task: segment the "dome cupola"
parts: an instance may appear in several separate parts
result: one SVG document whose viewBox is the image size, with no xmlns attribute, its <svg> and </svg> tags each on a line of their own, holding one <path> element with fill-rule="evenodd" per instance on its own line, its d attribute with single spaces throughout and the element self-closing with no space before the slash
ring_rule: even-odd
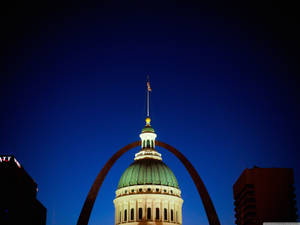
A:
<svg viewBox="0 0 300 225">
<path fill-rule="evenodd" d="M 135 160 L 150 158 L 160 160 L 162 160 L 161 155 L 161 154 L 156 151 L 155 148 L 155 140 L 157 136 L 150 124 L 150 117 L 147 117 L 146 120 L 146 124 L 142 131 L 140 135 L 141 141 L 141 151 L 136 154 L 135 155 Z"/>
</svg>

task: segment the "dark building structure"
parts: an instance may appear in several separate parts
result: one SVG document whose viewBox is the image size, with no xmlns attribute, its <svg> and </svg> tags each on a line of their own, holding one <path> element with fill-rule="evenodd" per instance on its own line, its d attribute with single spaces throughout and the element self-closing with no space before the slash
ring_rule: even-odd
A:
<svg viewBox="0 0 300 225">
<path fill-rule="evenodd" d="M 241 175 L 233 186 L 236 223 L 238 225 L 260 225 L 264 222 L 296 222 L 298 217 L 297 214 L 296 203 L 294 191 L 294 180 L 293 169 L 287 168 L 261 168 L 255 167 L 251 169 L 245 169 Z"/>
<path fill-rule="evenodd" d="M 0 185 L 1 200 L 0 201 L 0 225 L 19 225 L 23 224 L 38 225 L 46 225 L 46 208 L 36 199 L 37 191 L 37 185 L 15 158 L 14 156 L 0 156 L 0 174 L 1 178 Z"/>
</svg>

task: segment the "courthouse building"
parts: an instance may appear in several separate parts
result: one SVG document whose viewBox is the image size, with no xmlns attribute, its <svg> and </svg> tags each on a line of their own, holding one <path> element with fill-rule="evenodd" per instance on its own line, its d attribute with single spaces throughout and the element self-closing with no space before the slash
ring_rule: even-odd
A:
<svg viewBox="0 0 300 225">
<path fill-rule="evenodd" d="M 135 154 L 134 162 L 127 168 L 121 177 L 116 192 L 116 197 L 114 201 L 115 209 L 115 224 L 134 225 L 143 225 L 141 224 L 153 225 L 157 224 L 166 225 L 182 224 L 182 207 L 183 201 L 181 197 L 181 191 L 179 188 L 178 182 L 172 171 L 162 160 L 161 154 L 155 150 L 155 141 L 156 135 L 154 130 L 150 124 L 150 118 L 146 117 L 146 125 L 142 130 L 140 135 L 141 141 L 141 150 Z"/>
</svg>

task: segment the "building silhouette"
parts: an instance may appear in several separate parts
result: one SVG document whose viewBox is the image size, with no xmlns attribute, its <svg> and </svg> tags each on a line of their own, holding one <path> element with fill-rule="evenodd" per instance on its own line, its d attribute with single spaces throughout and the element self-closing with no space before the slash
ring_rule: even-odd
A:
<svg viewBox="0 0 300 225">
<path fill-rule="evenodd" d="M 287 168 L 261 168 L 255 167 L 251 169 L 245 169 L 233 186 L 234 201 L 235 209 L 235 216 L 236 218 L 235 223 L 238 225 L 259 225 L 264 223 L 262 222 L 296 222 L 297 218 L 298 218 L 294 191 L 294 180 L 293 169 Z"/>
<path fill-rule="evenodd" d="M 38 191 L 36 182 L 32 179 L 20 164 L 15 158 L 16 157 L 10 155 L 8 156 L 0 156 L 0 172 L 1 180 L 0 191 L 1 195 L 0 208 L 0 225 L 17 225 L 21 224 L 40 225 L 46 225 L 46 208 L 36 199 L 37 191 Z"/>
</svg>

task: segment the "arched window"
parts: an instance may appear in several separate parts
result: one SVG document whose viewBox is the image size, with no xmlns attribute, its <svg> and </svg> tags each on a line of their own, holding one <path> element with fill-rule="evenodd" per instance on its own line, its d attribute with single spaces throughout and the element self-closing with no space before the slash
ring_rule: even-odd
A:
<svg viewBox="0 0 300 225">
<path fill-rule="evenodd" d="M 148 207 L 147 210 L 147 220 L 151 220 L 151 208 Z"/>
<path fill-rule="evenodd" d="M 159 208 L 156 208 L 156 214 L 155 219 L 158 220 L 159 220 L 160 216 L 159 214 L 160 214 L 159 210 L 160 212 Z"/>
<path fill-rule="evenodd" d="M 122 214 L 120 210 L 119 219 L 120 224 L 121 222 L 121 214 Z"/>
<path fill-rule="evenodd" d="M 145 148 L 145 141 L 144 139 L 142 148 Z"/>
<path fill-rule="evenodd" d="M 164 220 L 168 220 L 168 215 L 167 210 L 168 209 L 164 208 Z"/>
<path fill-rule="evenodd" d="M 154 143 L 152 139 L 151 144 L 151 148 L 154 149 Z"/>
<path fill-rule="evenodd" d="M 176 210 L 176 221 L 174 222 L 178 222 L 178 212 Z"/>
<path fill-rule="evenodd" d="M 173 221 L 174 220 L 173 209 L 171 209 L 171 221 Z"/>
<path fill-rule="evenodd" d="M 127 209 L 125 209 L 124 212 L 124 221 L 127 221 Z"/>
<path fill-rule="evenodd" d="M 139 208 L 139 220 L 142 220 L 143 214 L 142 208 Z"/>
<path fill-rule="evenodd" d="M 147 148 L 150 148 L 150 140 L 147 140 Z"/>
<path fill-rule="evenodd" d="M 131 215 L 130 219 L 133 220 L 134 220 L 134 209 L 132 207 L 131 211 Z"/>
</svg>

